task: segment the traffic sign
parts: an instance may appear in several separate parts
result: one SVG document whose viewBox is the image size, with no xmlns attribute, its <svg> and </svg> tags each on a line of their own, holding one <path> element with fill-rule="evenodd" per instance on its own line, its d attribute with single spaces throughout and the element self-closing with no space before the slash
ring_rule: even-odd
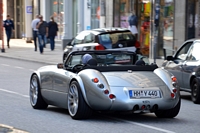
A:
<svg viewBox="0 0 200 133">
<path fill-rule="evenodd" d="M 26 9 L 27 14 L 28 13 L 32 13 L 33 11 L 32 10 L 32 6 L 27 6 Z"/>
</svg>

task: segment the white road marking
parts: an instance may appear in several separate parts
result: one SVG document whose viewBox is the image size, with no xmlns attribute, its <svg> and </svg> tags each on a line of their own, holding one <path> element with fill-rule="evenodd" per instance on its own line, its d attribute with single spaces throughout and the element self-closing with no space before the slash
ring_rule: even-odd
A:
<svg viewBox="0 0 200 133">
<path fill-rule="evenodd" d="M 143 124 L 136 122 L 134 122 L 130 121 L 117 118 L 109 117 L 113 119 L 114 119 L 128 123 L 129 123 L 143 127 L 155 130 L 167 133 L 175 133 L 175 132 L 163 129 L 152 126 L 146 125 L 147 124 Z"/>
<path fill-rule="evenodd" d="M 29 69 L 31 71 L 35 71 L 37 70 Z"/>
<path fill-rule="evenodd" d="M 16 66 L 13 68 L 21 69 L 25 69 L 23 67 Z"/>
<path fill-rule="evenodd" d="M 112 119 L 119 120 L 117 121 L 122 121 L 128 123 L 132 123 L 130 124 L 136 125 L 147 128 L 159 131 L 167 133 L 175 133 L 175 132 L 163 129 L 148 125 L 139 123 L 138 122 L 134 122 L 130 121 L 117 118 L 109 117 Z M 0 88 L 0 91 L 4 91 L 5 92 L 14 94 L 19 95 L 23 97 L 29 98 L 29 96 L 27 95 L 25 95 L 15 92 L 3 89 Z"/>
<path fill-rule="evenodd" d="M 7 66 L 11 66 L 7 64 L 2 64 L 0 65 Z"/>
<path fill-rule="evenodd" d="M 25 69 L 25 68 L 17 66 L 13 66 L 14 68 L 21 69 Z M 4 66 L 9 66 L 10 68 L 10 65 L 6 64 L 0 64 Z M 32 69 L 29 69 L 29 71 L 35 71 L 37 70 Z"/>
<path fill-rule="evenodd" d="M 16 92 L 3 89 L 0 88 L 0 92 L 1 91 L 9 93 L 18 95 L 24 97 L 29 98 L 29 96 L 28 95 L 24 95 Z"/>
</svg>

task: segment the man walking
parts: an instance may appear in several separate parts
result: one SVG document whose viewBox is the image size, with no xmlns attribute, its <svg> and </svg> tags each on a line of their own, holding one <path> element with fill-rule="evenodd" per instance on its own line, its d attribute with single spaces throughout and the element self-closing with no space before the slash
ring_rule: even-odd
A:
<svg viewBox="0 0 200 133">
<path fill-rule="evenodd" d="M 14 30 L 14 24 L 12 20 L 10 19 L 10 15 L 7 15 L 7 19 L 4 21 L 4 25 L 7 37 L 7 47 L 10 48 L 10 45 L 9 44 L 12 33 Z"/>
<path fill-rule="evenodd" d="M 37 51 L 37 38 L 38 34 L 37 36 L 38 29 L 36 27 L 38 22 L 40 21 L 39 16 L 40 15 L 36 15 L 36 17 L 32 22 L 31 24 L 33 32 L 33 38 L 35 47 L 35 51 Z"/>
<path fill-rule="evenodd" d="M 38 39 L 40 52 L 42 55 L 43 51 L 44 46 L 45 48 L 46 42 L 46 38 L 48 35 L 48 26 L 47 22 L 43 20 L 43 16 L 41 14 L 39 17 L 40 21 L 38 23 L 36 27 L 38 30 Z M 43 45 L 42 43 L 43 41 Z"/>
</svg>

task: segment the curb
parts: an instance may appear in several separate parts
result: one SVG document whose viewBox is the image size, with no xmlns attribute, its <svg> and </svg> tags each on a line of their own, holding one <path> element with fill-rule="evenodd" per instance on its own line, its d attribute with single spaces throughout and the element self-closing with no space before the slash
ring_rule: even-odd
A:
<svg viewBox="0 0 200 133">
<path fill-rule="evenodd" d="M 29 133 L 29 132 L 18 129 L 11 126 L 0 124 L 0 133 Z"/>
</svg>

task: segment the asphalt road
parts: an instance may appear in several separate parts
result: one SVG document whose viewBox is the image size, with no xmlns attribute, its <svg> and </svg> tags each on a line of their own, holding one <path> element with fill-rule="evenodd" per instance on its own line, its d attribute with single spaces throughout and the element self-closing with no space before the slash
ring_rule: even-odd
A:
<svg viewBox="0 0 200 133">
<path fill-rule="evenodd" d="M 139 133 L 159 133 L 163 132 L 172 133 L 199 133 L 200 115 L 199 116 L 200 109 L 200 105 L 193 104 L 193 103 L 190 99 L 190 93 L 182 93 L 182 102 L 181 109 L 179 114 L 176 118 L 172 119 L 160 119 L 156 117 L 153 113 L 143 114 L 129 114 L 109 113 L 105 114 L 95 113 L 90 119 L 77 121 L 78 120 L 72 120 L 69 115 L 67 110 L 51 106 L 44 110 L 34 110 L 31 106 L 29 100 L 29 79 L 32 72 L 41 66 L 44 66 L 45 64 L 24 61 L 5 58 L 0 57 L 0 123 L 5 125 L 12 126 L 18 129 L 24 130 L 31 133 L 82 133 L 121 133 L 123 132 L 130 133 L 134 132 Z"/>
</svg>

